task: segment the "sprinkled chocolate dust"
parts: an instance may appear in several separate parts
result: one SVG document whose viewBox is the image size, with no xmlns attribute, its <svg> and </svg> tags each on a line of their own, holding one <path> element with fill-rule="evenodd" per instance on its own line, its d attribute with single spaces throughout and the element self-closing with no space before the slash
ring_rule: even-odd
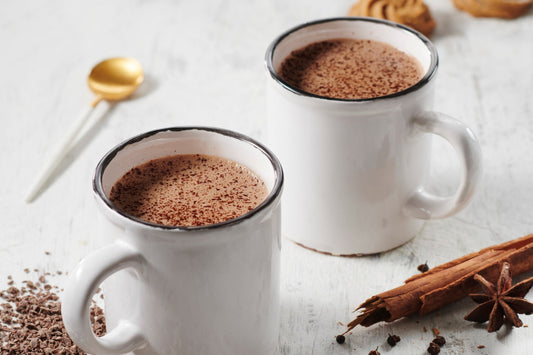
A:
<svg viewBox="0 0 533 355">
<path fill-rule="evenodd" d="M 218 157 L 198 154 L 184 154 L 155 159 L 133 168 L 115 183 L 110 192 L 110 199 L 118 208 L 135 217 L 157 224 L 172 226 L 200 226 L 218 223 L 235 218 L 250 211 L 259 205 L 268 196 L 268 190 L 264 183 L 251 169 L 230 160 Z"/>
<path fill-rule="evenodd" d="M 47 273 L 41 274 L 36 282 L 28 280 L 22 282 L 23 286 L 16 287 L 12 277 L 8 276 L 8 288 L 0 292 L 0 354 L 4 355 L 27 354 L 85 354 L 85 352 L 72 342 L 65 329 L 61 314 L 61 304 L 58 294 L 61 290 L 59 288 L 48 283 L 47 276 L 54 276 L 64 274 L 59 271 L 53 275 Z M 102 336 L 107 332 L 103 310 L 93 302 L 90 312 L 93 330 L 97 336 Z M 29 268 L 25 270 L 26 274 L 30 272 Z"/>
<path fill-rule="evenodd" d="M 421 64 L 413 57 L 387 44 L 378 41 L 347 39 L 335 39 L 312 43 L 305 47 L 292 52 L 283 61 L 278 69 L 279 75 L 291 85 L 303 91 L 317 95 L 331 98 L 350 99 L 373 98 L 393 94 L 404 90 L 413 85 L 421 79 L 423 75 Z"/>
</svg>

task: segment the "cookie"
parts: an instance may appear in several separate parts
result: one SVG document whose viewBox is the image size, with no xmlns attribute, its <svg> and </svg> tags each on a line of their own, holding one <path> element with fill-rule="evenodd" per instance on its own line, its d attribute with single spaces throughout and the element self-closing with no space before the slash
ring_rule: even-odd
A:
<svg viewBox="0 0 533 355">
<path fill-rule="evenodd" d="M 403 24 L 416 30 L 427 36 L 431 35 L 436 25 L 436 23 L 431 14 L 428 6 L 424 4 L 422 0 L 360 0 L 353 5 L 348 14 L 350 16 L 360 16 L 371 17 L 390 20 L 399 23 Z"/>
<path fill-rule="evenodd" d="M 512 19 L 522 15 L 528 11 L 533 1 L 531 0 L 453 0 L 454 5 L 459 9 L 467 12 L 476 17 L 495 17 L 507 19 Z"/>
</svg>

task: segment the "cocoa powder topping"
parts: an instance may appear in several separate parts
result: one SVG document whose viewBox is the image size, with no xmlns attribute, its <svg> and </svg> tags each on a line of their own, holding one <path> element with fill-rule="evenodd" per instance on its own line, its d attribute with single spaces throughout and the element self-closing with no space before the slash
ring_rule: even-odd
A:
<svg viewBox="0 0 533 355">
<path fill-rule="evenodd" d="M 404 90 L 418 82 L 423 75 L 421 64 L 413 57 L 387 44 L 378 41 L 347 39 L 336 39 L 312 43 L 301 49 L 293 51 L 281 64 L 278 73 L 287 83 L 303 91 L 324 97 L 344 99 L 358 99 L 380 97 L 396 93 Z"/>
<path fill-rule="evenodd" d="M 255 208 L 267 197 L 268 191 L 263 181 L 248 168 L 235 162 L 217 156 L 197 155 L 179 155 L 153 160 L 134 168 L 117 181 L 110 192 L 110 199 L 118 208 L 135 217 L 157 224 L 173 226 L 200 226 L 218 223 L 235 218 Z"/>
</svg>

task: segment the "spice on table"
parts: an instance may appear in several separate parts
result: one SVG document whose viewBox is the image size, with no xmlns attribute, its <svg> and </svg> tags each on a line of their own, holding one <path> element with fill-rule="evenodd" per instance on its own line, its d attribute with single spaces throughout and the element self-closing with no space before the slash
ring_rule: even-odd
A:
<svg viewBox="0 0 533 355">
<path fill-rule="evenodd" d="M 440 346 L 437 344 L 433 342 L 431 342 L 428 347 L 427 352 L 433 355 L 441 353 L 440 352 Z"/>
<path fill-rule="evenodd" d="M 337 335 L 336 338 L 337 343 L 342 344 L 345 342 L 345 336 L 343 335 Z"/>
<path fill-rule="evenodd" d="M 487 332 L 493 332 L 499 330 L 504 322 L 504 318 L 508 319 L 514 327 L 521 327 L 524 323 L 519 319 L 518 314 L 529 314 L 533 313 L 533 303 L 523 299 L 533 285 L 533 277 L 527 279 L 513 286 L 510 271 L 510 266 L 508 262 L 504 262 L 496 285 L 486 280 L 483 276 L 476 274 L 474 278 L 482 287 L 484 294 L 471 294 L 470 296 L 475 302 L 480 304 L 465 317 L 466 320 L 482 323 L 488 321 Z"/>
<path fill-rule="evenodd" d="M 428 266 L 427 262 L 423 264 L 422 264 L 417 267 L 418 271 L 419 271 L 423 273 L 428 271 L 429 270 L 429 266 Z"/>
<path fill-rule="evenodd" d="M 427 272 L 415 275 L 405 281 L 404 285 L 371 297 L 363 303 L 356 309 L 359 313 L 354 320 L 347 324 L 347 329 L 343 334 L 348 332 L 358 325 L 369 326 L 383 321 L 391 322 L 400 318 L 414 314 L 424 315 L 478 291 L 480 287 L 474 277 L 477 273 L 487 279 L 495 279 L 500 272 L 502 263 L 507 260 L 516 275 L 533 270 L 533 234 L 524 237 L 486 248 L 459 258 L 431 269 Z"/>
<path fill-rule="evenodd" d="M 444 337 L 439 335 L 434 339 L 433 338 L 432 342 L 440 346 L 441 348 L 446 342 L 446 341 Z"/>
<path fill-rule="evenodd" d="M 387 343 L 392 347 L 393 347 L 402 339 L 397 335 L 392 335 L 390 333 L 387 339 Z"/>
<path fill-rule="evenodd" d="M 375 350 L 371 350 L 369 353 L 369 355 L 380 355 L 380 352 L 378 351 L 379 345 Z"/>
</svg>

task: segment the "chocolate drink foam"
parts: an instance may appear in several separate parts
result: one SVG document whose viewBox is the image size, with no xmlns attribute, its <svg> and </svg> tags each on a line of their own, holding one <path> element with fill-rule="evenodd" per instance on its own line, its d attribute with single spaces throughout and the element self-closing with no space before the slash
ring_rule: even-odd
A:
<svg viewBox="0 0 533 355">
<path fill-rule="evenodd" d="M 135 217 L 153 223 L 170 226 L 201 226 L 219 223 L 241 216 L 258 206 L 268 196 L 268 191 L 263 181 L 250 169 L 233 161 L 219 157 L 197 154 L 195 155 L 178 155 L 153 160 L 132 169 L 116 182 L 110 193 L 110 199 L 118 208 Z"/>
<path fill-rule="evenodd" d="M 390 95 L 404 90 L 418 82 L 423 76 L 422 66 L 417 59 L 385 43 L 369 40 L 343 39 L 333 39 L 310 44 L 289 54 L 282 62 L 277 73 L 290 85 L 300 90 L 323 97 L 342 99 L 360 99 L 373 98 Z"/>
</svg>

